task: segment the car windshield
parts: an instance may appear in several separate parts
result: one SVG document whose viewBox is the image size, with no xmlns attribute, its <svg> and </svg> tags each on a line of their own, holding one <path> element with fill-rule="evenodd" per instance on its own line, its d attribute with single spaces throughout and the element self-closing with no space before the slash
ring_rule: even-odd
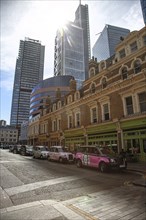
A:
<svg viewBox="0 0 146 220">
<path fill-rule="evenodd" d="M 33 148 L 33 146 L 26 146 L 28 150 L 29 149 L 32 150 Z"/>
<path fill-rule="evenodd" d="M 58 148 L 58 152 L 64 152 L 63 148 Z"/>
<path fill-rule="evenodd" d="M 114 152 L 111 148 L 107 147 L 101 147 L 100 150 L 102 154 L 113 155 L 114 153 Z"/>
<path fill-rule="evenodd" d="M 48 148 L 44 147 L 40 148 L 41 151 L 48 151 Z"/>
</svg>

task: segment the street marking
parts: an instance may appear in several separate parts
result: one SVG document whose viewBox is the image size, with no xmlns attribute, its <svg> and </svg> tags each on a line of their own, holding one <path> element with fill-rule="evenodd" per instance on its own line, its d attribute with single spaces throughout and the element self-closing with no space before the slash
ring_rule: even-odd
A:
<svg viewBox="0 0 146 220">
<path fill-rule="evenodd" d="M 71 176 L 66 176 L 68 177 L 63 177 L 49 180 L 36 182 L 34 183 L 27 184 L 20 186 L 10 188 L 6 188 L 5 190 L 9 196 L 12 196 L 17 194 L 26 192 L 34 190 L 40 188 L 47 186 L 54 185 L 60 183 L 61 183 L 77 180 L 81 179 L 84 177 L 79 178 L 81 177 Z"/>
<path fill-rule="evenodd" d="M 82 216 L 88 220 L 101 220 L 98 218 L 96 218 L 88 213 L 78 208 L 71 204 L 66 206 L 71 209 L 73 211 L 77 213 Z"/>
<path fill-rule="evenodd" d="M 74 210 L 72 210 L 68 207 L 67 207 L 62 204 L 58 204 L 60 203 L 53 205 L 54 208 L 62 214 L 63 214 L 63 217 L 64 215 L 67 219 L 72 220 L 80 220 L 78 219 L 82 220 L 85 220 L 85 216 L 82 216 L 81 213 L 74 212 Z"/>
</svg>

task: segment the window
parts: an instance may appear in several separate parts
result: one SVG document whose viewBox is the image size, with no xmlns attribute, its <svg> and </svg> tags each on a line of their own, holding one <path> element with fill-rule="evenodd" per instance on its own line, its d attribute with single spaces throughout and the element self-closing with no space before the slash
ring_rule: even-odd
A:
<svg viewBox="0 0 146 220">
<path fill-rule="evenodd" d="M 68 128 L 72 128 L 73 126 L 72 116 L 70 115 L 68 118 Z"/>
<path fill-rule="evenodd" d="M 140 112 L 146 112 L 146 92 L 145 92 L 138 94 L 139 100 Z"/>
<path fill-rule="evenodd" d="M 125 99 L 126 103 L 126 107 L 127 115 L 130 115 L 134 113 L 133 109 L 133 105 L 132 96 L 127 97 Z"/>
<path fill-rule="evenodd" d="M 72 101 L 72 97 L 73 96 L 69 95 L 68 99 L 68 103 L 69 105 Z"/>
<path fill-rule="evenodd" d="M 146 44 L 146 35 L 144 36 L 143 37 L 143 42 L 145 46 Z"/>
<path fill-rule="evenodd" d="M 105 62 L 101 62 L 100 67 L 101 65 L 101 70 L 105 69 Z"/>
<path fill-rule="evenodd" d="M 91 88 L 91 93 L 95 93 L 96 88 L 95 87 L 95 83 L 92 83 Z"/>
<path fill-rule="evenodd" d="M 103 107 L 103 114 L 104 118 L 102 119 L 106 120 L 109 120 L 109 105 L 108 104 L 104 104 Z"/>
<path fill-rule="evenodd" d="M 128 76 L 127 67 L 123 67 L 121 73 L 122 71 L 122 77 L 123 81 L 125 78 L 126 80 Z"/>
<path fill-rule="evenodd" d="M 95 68 L 91 68 L 89 72 L 89 77 L 93 77 L 95 74 Z"/>
<path fill-rule="evenodd" d="M 105 76 L 102 80 L 102 87 L 103 89 L 107 87 L 107 82 Z"/>
<path fill-rule="evenodd" d="M 62 108 L 61 107 L 61 101 L 59 101 L 58 104 L 58 109 Z"/>
<path fill-rule="evenodd" d="M 53 104 L 53 111 L 57 110 L 56 109 L 56 104 L 57 103 Z"/>
<path fill-rule="evenodd" d="M 56 130 L 60 130 L 61 128 L 61 119 L 58 119 L 58 129 Z"/>
<path fill-rule="evenodd" d="M 125 49 L 121 49 L 123 50 L 119 51 L 120 58 L 122 58 L 126 56 L 125 51 Z"/>
<path fill-rule="evenodd" d="M 140 72 L 141 72 L 141 64 L 139 60 L 136 60 L 134 63 L 134 73 L 136 74 Z"/>
<path fill-rule="evenodd" d="M 78 100 L 80 97 L 80 95 L 78 91 L 75 93 L 75 100 Z"/>
<path fill-rule="evenodd" d="M 57 129 L 57 127 L 56 120 L 53 120 L 52 125 L 52 131 L 56 131 Z"/>
<path fill-rule="evenodd" d="M 91 109 L 91 123 L 97 123 L 97 111 L 96 107 L 95 107 Z"/>
<path fill-rule="evenodd" d="M 80 125 L 80 113 L 76 113 L 76 127 L 79 127 Z"/>
<path fill-rule="evenodd" d="M 133 52 L 137 50 L 137 42 L 136 41 L 134 42 L 131 44 L 130 43 L 131 52 Z"/>
</svg>

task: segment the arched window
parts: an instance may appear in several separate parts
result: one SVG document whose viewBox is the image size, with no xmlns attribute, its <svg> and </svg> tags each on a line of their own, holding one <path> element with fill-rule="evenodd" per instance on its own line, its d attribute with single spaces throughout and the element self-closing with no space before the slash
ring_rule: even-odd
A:
<svg viewBox="0 0 146 220">
<path fill-rule="evenodd" d="M 80 98 L 80 94 L 78 90 L 75 94 L 75 100 L 78 100 Z"/>
<path fill-rule="evenodd" d="M 96 87 L 95 88 L 95 83 L 92 83 L 91 86 L 91 93 L 95 93 Z"/>
<path fill-rule="evenodd" d="M 136 60 L 134 63 L 134 73 L 137 74 L 137 73 L 141 72 L 141 64 L 140 60 Z"/>
<path fill-rule="evenodd" d="M 96 68 L 92 67 L 89 72 L 89 77 L 93 77 L 95 74 L 95 69 Z"/>
<path fill-rule="evenodd" d="M 102 87 L 103 89 L 107 87 L 107 81 L 105 77 L 102 79 Z"/>
<path fill-rule="evenodd" d="M 105 62 L 103 62 L 105 61 L 101 62 L 100 66 L 102 71 L 104 68 L 105 70 Z"/>
<path fill-rule="evenodd" d="M 128 78 L 128 74 L 127 67 L 123 67 L 121 71 L 122 78 L 123 80 Z"/>
</svg>

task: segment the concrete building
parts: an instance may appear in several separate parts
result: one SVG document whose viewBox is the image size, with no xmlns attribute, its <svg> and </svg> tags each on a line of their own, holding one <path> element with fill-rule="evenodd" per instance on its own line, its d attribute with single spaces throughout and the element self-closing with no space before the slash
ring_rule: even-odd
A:
<svg viewBox="0 0 146 220">
<path fill-rule="evenodd" d="M 110 25 L 106 24 L 102 32 L 100 34 L 97 40 L 92 49 L 92 53 L 94 57 L 96 57 L 98 62 L 99 62 L 108 58 L 115 54 L 115 49 L 117 45 L 118 44 L 123 40 L 125 36 L 127 36 L 130 32 L 130 30 L 123 28 Z"/>
<path fill-rule="evenodd" d="M 146 52 L 146 43 L 145 39 L 146 35 L 146 26 L 140 30 L 131 32 L 126 38 L 117 45 L 115 54 L 108 59 L 99 62 L 95 59 L 92 59 L 89 63 L 89 79 L 85 81 L 82 88 L 78 90 L 71 90 L 64 98 L 64 102 L 58 99 L 49 106 L 47 111 L 35 121 L 32 121 L 29 125 L 29 133 L 28 133 L 30 141 L 34 141 L 35 132 L 37 129 L 37 142 L 40 144 L 46 144 L 49 146 L 61 144 L 61 145 L 66 146 L 71 150 L 75 150 L 79 145 L 92 144 L 103 145 L 116 144 L 118 153 L 123 149 L 129 151 L 142 161 L 146 161 Z"/>
<path fill-rule="evenodd" d="M 75 18 L 74 22 L 70 22 L 66 23 L 66 25 L 58 30 L 56 36 L 55 40 L 54 61 L 54 74 L 55 76 L 60 75 L 71 75 L 76 79 L 78 88 L 82 86 L 83 81 L 88 78 L 88 64 L 90 57 L 90 36 L 89 25 L 88 6 L 86 5 L 84 6 L 80 4 L 75 14 Z"/>
<path fill-rule="evenodd" d="M 24 120 L 25 121 L 29 119 L 30 97 L 31 92 L 33 88 L 37 85 L 39 81 L 43 80 L 44 60 L 44 53 L 45 47 L 41 45 L 40 41 L 28 38 L 25 38 L 25 41 L 20 40 L 20 44 L 18 57 L 16 63 L 15 76 L 14 81 L 13 92 L 12 101 L 11 112 L 10 125 L 12 125 L 20 128 L 21 124 Z"/>
<path fill-rule="evenodd" d="M 8 126 L 0 126 L 0 145 L 3 146 L 17 143 L 18 141 L 18 131 L 15 127 L 7 125 Z"/>
</svg>

